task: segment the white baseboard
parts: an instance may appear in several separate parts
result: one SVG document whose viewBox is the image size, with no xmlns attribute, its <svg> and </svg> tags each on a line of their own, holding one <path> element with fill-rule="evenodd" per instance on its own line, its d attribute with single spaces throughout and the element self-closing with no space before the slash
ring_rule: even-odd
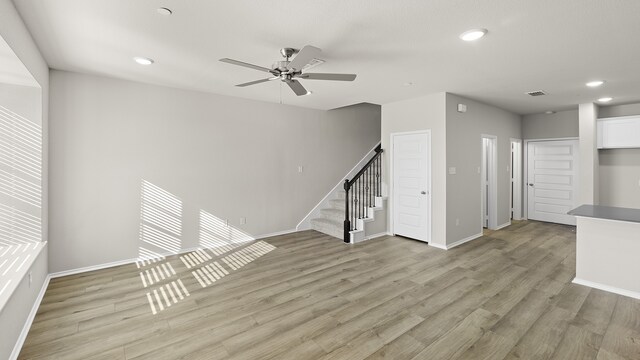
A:
<svg viewBox="0 0 640 360">
<path fill-rule="evenodd" d="M 611 286 L 589 281 L 581 279 L 575 277 L 572 282 L 573 283 L 594 288 L 605 291 L 621 295 L 637 299 L 640 299 L 640 292 L 631 291 Z"/>
<path fill-rule="evenodd" d="M 109 268 L 134 263 L 139 259 L 135 258 L 131 259 L 117 261 L 79 268 L 67 270 L 62 271 L 49 274 L 50 278 L 55 278 L 67 276 L 87 272 Z"/>
<path fill-rule="evenodd" d="M 297 232 L 299 230 L 295 229 L 287 229 L 289 230 L 285 230 L 277 232 L 266 234 L 260 235 L 255 237 L 255 240 L 267 238 L 277 236 L 284 235 Z"/>
<path fill-rule="evenodd" d="M 511 221 L 508 222 L 503 224 L 496 227 L 494 230 L 499 230 L 511 225 Z"/>
<path fill-rule="evenodd" d="M 388 233 L 386 232 L 381 232 L 379 233 L 368 236 L 367 235 L 367 239 L 372 239 L 388 235 Z"/>
<path fill-rule="evenodd" d="M 27 318 L 19 337 L 9 358 L 11 360 L 17 359 L 24 343 L 26 339 L 31 326 L 36 315 L 49 283 L 52 275 L 47 275 L 44 281 L 40 291 L 37 297 Z"/>
<path fill-rule="evenodd" d="M 444 245 L 433 243 L 429 243 L 428 245 L 436 248 L 444 250 L 448 250 L 448 248 Z"/>
<path fill-rule="evenodd" d="M 132 264 L 139 260 L 138 258 L 133 258 L 95 265 L 62 271 L 49 274 L 50 278 L 56 278 L 71 275 L 114 267 L 123 265 Z M 253 240 L 255 240 L 292 233 L 297 231 L 295 228 L 287 230 L 255 236 Z M 183 254 L 195 251 L 203 247 L 191 247 L 193 248 L 183 249 L 176 253 L 163 253 L 159 255 L 164 257 Z"/>
<path fill-rule="evenodd" d="M 481 232 L 477 234 L 475 234 L 473 235 L 463 239 L 457 241 L 450 244 L 446 245 L 445 249 L 448 250 L 461 245 L 465 243 L 476 239 L 483 236 L 483 233 Z"/>
</svg>

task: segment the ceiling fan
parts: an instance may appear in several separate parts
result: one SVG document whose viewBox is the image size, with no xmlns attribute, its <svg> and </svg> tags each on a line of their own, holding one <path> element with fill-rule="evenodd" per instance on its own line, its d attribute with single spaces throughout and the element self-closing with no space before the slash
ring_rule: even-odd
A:
<svg viewBox="0 0 640 360">
<path fill-rule="evenodd" d="M 220 61 L 231 64 L 245 67 L 269 73 L 274 76 L 268 78 L 235 85 L 239 87 L 243 87 L 275 80 L 280 80 L 288 85 L 297 96 L 310 94 L 297 79 L 318 80 L 345 81 L 354 81 L 357 75 L 353 74 L 317 73 L 307 73 L 302 71 L 320 55 L 321 49 L 310 45 L 306 45 L 300 50 L 292 48 L 284 48 L 280 50 L 281 55 L 286 59 L 283 61 L 277 61 L 269 68 L 251 64 L 227 58 L 220 59 Z M 291 61 L 288 59 L 297 54 Z"/>
</svg>

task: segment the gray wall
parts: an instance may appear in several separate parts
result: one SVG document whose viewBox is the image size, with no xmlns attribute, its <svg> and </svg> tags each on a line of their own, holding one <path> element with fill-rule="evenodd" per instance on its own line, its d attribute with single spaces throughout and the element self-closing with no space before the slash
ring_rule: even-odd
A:
<svg viewBox="0 0 640 360">
<path fill-rule="evenodd" d="M 445 115 L 445 93 L 439 93 L 417 98 L 382 105 L 382 136 L 381 141 L 384 151 L 384 181 L 388 183 L 391 175 L 389 166 L 390 144 L 391 133 L 408 132 L 431 129 L 432 198 L 432 218 L 431 243 L 445 247 L 446 243 L 446 218 L 445 209 L 447 208 L 446 187 L 446 138 Z M 388 224 L 392 225 L 392 211 L 388 211 Z M 390 200 L 387 205 L 392 205 Z"/>
<path fill-rule="evenodd" d="M 447 241 L 448 245 L 482 232 L 481 218 L 481 175 L 477 172 L 481 165 L 481 134 L 498 136 L 498 164 L 497 169 L 498 181 L 497 185 L 498 191 L 498 226 L 510 222 L 510 138 L 521 139 L 521 121 L 520 116 L 502 109 L 452 94 L 446 94 L 446 167 L 456 167 L 456 175 L 447 175 L 446 186 L 446 225 Z M 467 113 L 462 113 L 457 112 L 457 103 L 467 104 Z M 456 227 L 456 219 L 460 220 Z"/>
<path fill-rule="evenodd" d="M 47 120 L 48 112 L 48 91 L 49 87 L 48 76 L 49 69 L 14 6 L 11 0 L 0 0 L 0 35 L 9 45 L 40 85 L 42 91 L 41 112 L 39 118 L 43 127 L 43 194 L 42 211 L 43 241 L 47 241 L 47 154 L 48 124 Z M 0 359 L 8 359 L 21 332 L 31 309 L 39 293 L 47 274 L 47 247 L 45 247 L 38 258 L 31 266 L 30 270 L 33 276 L 33 283 L 29 286 L 27 277 L 23 279 L 9 301 L 0 313 Z"/>
<path fill-rule="evenodd" d="M 535 114 L 522 116 L 522 139 L 545 139 L 556 138 L 579 137 L 578 126 L 578 112 L 576 108 L 575 110 L 560 111 L 553 114 Z"/>
<path fill-rule="evenodd" d="M 51 71 L 51 180 L 50 270 L 54 272 L 135 258 L 137 254 L 140 215 L 141 180 L 146 180 L 173 194 L 183 202 L 181 248 L 187 249 L 198 245 L 200 209 L 229 221 L 229 225 L 255 236 L 295 229 L 296 225 L 322 198 L 380 139 L 380 106 L 365 104 L 329 111 L 321 111 L 162 87 L 108 78 L 58 71 Z M 246 217 L 247 225 L 240 225 L 240 217 Z M 298 173 L 298 166 L 303 166 L 303 173 Z"/>
<path fill-rule="evenodd" d="M 606 150 L 599 150 L 599 188 L 600 204 L 604 205 L 636 208 L 640 208 L 640 149 L 610 149 Z M 619 105 L 599 107 L 599 118 L 635 115 L 640 115 L 640 103 L 635 104 Z"/>
</svg>

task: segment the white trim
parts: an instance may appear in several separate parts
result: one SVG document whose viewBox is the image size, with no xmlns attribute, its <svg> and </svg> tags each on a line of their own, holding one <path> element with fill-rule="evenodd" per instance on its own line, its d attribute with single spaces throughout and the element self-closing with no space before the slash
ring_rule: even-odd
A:
<svg viewBox="0 0 640 360">
<path fill-rule="evenodd" d="M 296 229 L 287 229 L 289 230 L 285 230 L 271 233 L 261 235 L 254 237 L 255 240 L 267 238 L 277 236 L 284 235 L 297 232 L 299 231 Z"/>
<path fill-rule="evenodd" d="M 448 250 L 461 245 L 467 242 L 474 240 L 483 236 L 483 232 L 479 232 L 481 233 L 475 234 L 473 235 L 468 237 L 446 245 L 445 249 Z"/>
<path fill-rule="evenodd" d="M 581 279 L 575 277 L 572 281 L 572 283 L 590 287 L 609 292 L 629 297 L 637 299 L 640 299 L 640 292 L 636 292 L 615 287 Z"/>
<path fill-rule="evenodd" d="M 444 245 L 433 243 L 434 244 L 430 243 L 427 245 L 443 250 L 448 250 L 446 246 Z"/>
<path fill-rule="evenodd" d="M 139 258 L 130 259 L 122 260 L 106 263 L 95 265 L 85 267 L 72 269 L 51 273 L 48 275 L 52 278 L 56 278 L 82 273 L 114 267 L 124 265 L 135 263 Z M 180 254 L 181 252 L 174 254 L 168 254 L 167 256 Z"/>
<path fill-rule="evenodd" d="M 500 230 L 511 225 L 511 221 L 507 222 L 498 226 L 497 226 L 495 230 Z"/>
<path fill-rule="evenodd" d="M 386 202 L 390 213 L 387 214 L 389 232 L 395 235 L 394 226 L 395 217 L 394 208 L 394 199 L 393 195 L 394 184 L 393 180 L 394 176 L 394 155 L 393 151 L 394 147 L 394 140 L 396 136 L 410 135 L 423 134 L 427 135 L 428 148 L 426 172 L 427 172 L 427 183 L 426 187 L 427 193 L 427 210 L 428 214 L 427 219 L 427 238 L 425 242 L 431 244 L 432 234 L 432 147 L 431 129 L 422 130 L 405 132 L 396 132 L 390 134 L 390 143 L 388 151 L 389 155 L 389 193 L 388 198 L 391 200 Z"/>
<path fill-rule="evenodd" d="M 365 240 L 371 240 L 380 237 L 385 236 L 388 234 L 385 232 L 379 232 L 381 233 L 374 234 L 366 237 Z"/>
<path fill-rule="evenodd" d="M 9 359 L 13 360 L 17 359 L 27 337 L 29 331 L 46 291 L 52 275 L 47 275 L 44 281 L 40 291 L 36 299 L 28 316 L 21 332 L 15 344 Z"/>
<path fill-rule="evenodd" d="M 104 269 L 124 265 L 132 264 L 139 260 L 139 258 L 134 258 L 132 259 L 119 260 L 112 262 L 100 264 L 57 272 L 48 274 L 51 278 L 55 278 Z M 253 240 L 248 240 L 247 242 L 275 236 L 289 234 L 297 231 L 296 228 L 282 231 L 260 235 L 253 237 Z M 180 250 L 176 253 L 164 253 L 158 255 L 166 257 L 183 254 L 195 251 L 204 247 L 199 246 Z"/>
<path fill-rule="evenodd" d="M 536 139 L 524 139 L 523 148 L 523 193 L 522 214 L 523 220 L 528 220 L 528 185 L 526 185 L 528 182 L 528 146 L 529 142 L 550 141 L 579 140 L 579 137 L 566 137 L 564 138 L 558 138 Z"/>
<path fill-rule="evenodd" d="M 344 185 L 344 179 L 343 179 L 331 189 L 309 212 L 296 226 L 296 231 L 307 230 L 312 229 L 310 222 L 311 219 L 319 216 L 320 209 L 325 208 L 325 204 L 329 201 L 340 187 Z M 382 144 L 379 141 L 344 177 L 347 179 L 355 175 L 366 163 L 375 153 L 375 149 Z"/>
</svg>

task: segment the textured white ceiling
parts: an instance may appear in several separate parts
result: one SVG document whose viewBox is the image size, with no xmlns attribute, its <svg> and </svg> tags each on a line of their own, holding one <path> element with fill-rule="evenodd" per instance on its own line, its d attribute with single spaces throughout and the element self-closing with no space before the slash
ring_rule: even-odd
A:
<svg viewBox="0 0 640 360">
<path fill-rule="evenodd" d="M 16 0 L 16 4 L 51 68 L 98 74 L 151 83 L 273 102 L 280 102 L 280 82 L 269 82 L 245 88 L 235 88 L 234 84 L 265 78 L 263 73 L 222 63 L 217 60 L 226 57 L 269 67 L 272 62 L 280 59 L 280 47 L 300 47 L 309 44 L 322 48 L 326 63 L 312 71 L 358 73 L 354 83 L 302 81 L 314 95 L 296 98 L 285 85 L 282 89 L 282 101 L 287 104 L 322 109 L 328 109 L 361 102 L 382 104 L 429 93 L 447 91 L 466 96 L 522 114 L 564 109 L 608 95 L 615 97 L 614 104 L 640 100 L 640 48 L 637 37 L 640 32 L 640 0 L 284 0 L 55 0 Z M 477 27 L 488 28 L 488 35 L 476 43 L 466 43 L 458 39 L 460 32 Z M 155 58 L 154 66 L 143 67 L 130 60 L 134 55 Z M 608 82 L 599 89 L 587 89 L 583 83 L 593 79 L 604 79 Z M 166 18 L 155 12 L 160 5 L 172 8 L 174 14 Z M 532 98 L 523 93 L 541 89 L 547 91 L 549 96 Z M 414 86 L 402 86 L 411 81 Z"/>
</svg>

